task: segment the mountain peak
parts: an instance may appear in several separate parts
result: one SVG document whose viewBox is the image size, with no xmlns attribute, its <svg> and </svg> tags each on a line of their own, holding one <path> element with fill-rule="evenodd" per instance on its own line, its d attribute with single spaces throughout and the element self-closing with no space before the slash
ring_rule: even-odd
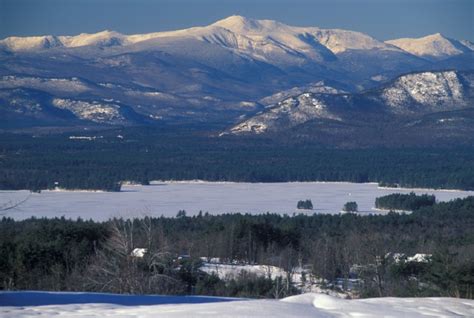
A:
<svg viewBox="0 0 474 318">
<path fill-rule="evenodd" d="M 246 23 L 244 22 L 255 20 L 250 18 L 249 18 L 239 15 L 232 15 L 225 18 L 221 19 L 214 23 L 215 24 L 219 24 L 236 23 Z"/>
<path fill-rule="evenodd" d="M 220 20 L 214 23 L 213 25 L 220 26 L 225 28 L 246 27 L 258 27 L 259 23 L 258 24 L 259 21 L 257 20 L 238 15 L 232 15 L 228 17 Z"/>
<path fill-rule="evenodd" d="M 237 15 L 233 15 L 218 21 L 211 25 L 221 27 L 232 31 L 238 33 L 246 33 L 259 32 L 264 30 L 267 31 L 275 31 L 283 27 L 289 27 L 274 20 L 260 20 L 249 18 L 243 16 Z"/>
<path fill-rule="evenodd" d="M 446 38 L 444 35 L 439 32 L 432 34 L 425 37 L 431 37 L 442 38 Z"/>
<path fill-rule="evenodd" d="M 461 42 L 447 37 L 440 33 L 433 34 L 418 38 L 403 38 L 387 41 L 385 42 L 398 47 L 403 50 L 415 55 L 431 59 L 437 59 L 444 58 L 469 52 L 473 50 Z"/>
<path fill-rule="evenodd" d="M 420 40 L 422 39 L 426 41 L 451 41 L 453 40 L 443 34 L 438 32 L 439 33 L 436 33 L 424 36 L 425 37 L 418 38 L 418 40 Z"/>
</svg>

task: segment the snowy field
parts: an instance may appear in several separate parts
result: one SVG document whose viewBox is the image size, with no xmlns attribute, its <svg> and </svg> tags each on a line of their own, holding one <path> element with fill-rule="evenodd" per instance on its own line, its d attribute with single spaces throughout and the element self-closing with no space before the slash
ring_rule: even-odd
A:
<svg viewBox="0 0 474 318">
<path fill-rule="evenodd" d="M 188 216 L 196 214 L 201 210 L 213 214 L 240 212 L 256 214 L 268 212 L 293 214 L 294 213 L 339 213 L 346 201 L 357 201 L 361 214 L 378 213 L 386 213 L 386 211 L 378 211 L 374 209 L 375 198 L 395 192 L 406 193 L 413 191 L 419 194 L 427 193 L 434 194 L 439 201 L 444 201 L 474 195 L 474 191 L 407 189 L 392 189 L 380 188 L 374 183 L 359 184 L 349 183 L 296 182 L 292 183 L 225 183 L 188 181 L 190 182 L 155 182 L 149 186 L 123 186 L 121 192 L 53 191 L 44 191 L 30 194 L 29 191 L 0 191 L 0 206 L 10 202 L 26 201 L 16 208 L 1 213 L 16 219 L 24 219 L 32 216 L 43 217 L 90 218 L 96 220 L 105 220 L 112 217 L 157 216 L 175 216 L 179 210 L 186 210 Z M 295 209 L 298 200 L 312 199 L 314 210 L 308 211 Z"/>
<path fill-rule="evenodd" d="M 110 298 L 109 302 L 101 301 L 102 294 L 68 293 L 54 293 L 2 292 L 0 296 L 0 316 L 6 318 L 47 317 L 74 317 L 78 318 L 109 317 L 136 318 L 173 317 L 318 317 L 447 317 L 474 317 L 474 300 L 447 298 L 379 298 L 356 300 L 347 300 L 321 294 L 305 294 L 291 297 L 280 300 L 241 300 L 212 297 L 134 296 L 104 295 Z M 33 304 L 37 298 L 43 300 L 39 305 Z M 140 298 L 148 298 L 145 304 L 139 302 Z M 185 300 L 196 298 L 197 302 L 189 303 Z M 134 298 L 134 305 L 127 301 L 129 297 Z M 89 297 L 89 303 L 80 300 L 84 297 Z M 49 298 L 49 303 L 44 301 Z M 61 301 L 56 300 L 61 297 Z M 155 304 L 149 300 L 154 300 Z"/>
</svg>

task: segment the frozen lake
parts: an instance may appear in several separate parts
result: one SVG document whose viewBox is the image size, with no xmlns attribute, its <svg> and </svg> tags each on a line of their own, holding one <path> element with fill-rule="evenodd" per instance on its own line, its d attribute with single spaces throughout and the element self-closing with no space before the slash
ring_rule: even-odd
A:
<svg viewBox="0 0 474 318">
<path fill-rule="evenodd" d="M 86 219 L 103 220 L 113 217 L 166 216 L 175 216 L 179 210 L 186 210 L 188 216 L 196 214 L 201 210 L 213 214 L 241 212 L 255 214 L 268 212 L 293 214 L 294 212 L 303 213 L 339 213 L 346 201 L 357 201 L 360 214 L 385 213 L 374 209 L 375 198 L 392 193 L 408 193 L 412 191 L 418 194 L 426 193 L 435 195 L 438 201 L 445 201 L 474 195 L 473 191 L 414 189 L 392 189 L 380 188 L 374 183 L 357 184 L 349 183 L 296 182 L 288 183 L 229 183 L 195 182 L 155 182 L 149 186 L 122 186 L 122 192 L 43 191 L 39 193 L 31 193 L 27 191 L 0 191 L 0 206 L 10 202 L 19 202 L 25 199 L 27 200 L 12 210 L 0 212 L 2 215 L 20 219 L 32 217 L 63 217 L 75 219 L 79 217 Z M 298 200 L 312 199 L 314 210 L 306 212 L 295 208 Z"/>
</svg>

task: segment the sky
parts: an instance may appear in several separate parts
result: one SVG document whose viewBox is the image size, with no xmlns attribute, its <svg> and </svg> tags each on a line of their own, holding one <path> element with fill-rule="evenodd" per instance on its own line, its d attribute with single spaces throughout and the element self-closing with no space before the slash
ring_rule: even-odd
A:
<svg viewBox="0 0 474 318">
<path fill-rule="evenodd" d="M 127 34 L 144 33 L 180 29 L 194 26 L 207 25 L 225 17 L 235 14 L 258 19 L 270 19 L 297 26 L 317 26 L 323 28 L 338 28 L 364 32 L 380 40 L 385 40 L 403 37 L 418 37 L 439 32 L 449 37 L 474 41 L 474 0 L 0 0 L 0 38 L 11 36 L 26 36 L 51 34 L 56 35 L 73 35 L 81 33 L 93 33 L 105 30 L 112 30 Z"/>
</svg>

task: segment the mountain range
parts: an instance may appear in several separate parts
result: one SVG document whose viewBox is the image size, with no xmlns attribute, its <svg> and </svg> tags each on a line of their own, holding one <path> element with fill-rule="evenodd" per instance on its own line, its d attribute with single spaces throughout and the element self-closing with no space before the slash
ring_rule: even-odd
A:
<svg viewBox="0 0 474 318">
<path fill-rule="evenodd" d="M 72 36 L 9 37 L 0 41 L 0 128 L 6 129 L 31 126 L 134 125 L 176 124 L 199 125 L 218 125 L 225 134 L 276 133 L 286 130 L 297 131 L 302 135 L 311 135 L 308 125 L 319 120 L 316 131 L 324 126 L 327 134 L 341 130 L 328 127 L 347 124 L 349 118 L 368 116 L 378 122 L 400 123 L 402 119 L 406 125 L 422 116 L 443 112 L 453 112 L 464 118 L 472 109 L 472 71 L 474 67 L 474 44 L 468 41 L 451 39 L 438 33 L 417 39 L 403 38 L 383 42 L 363 33 L 347 30 L 289 26 L 273 20 L 256 20 L 238 16 L 232 16 L 209 25 L 182 30 L 131 35 L 110 31 Z"/>
</svg>

